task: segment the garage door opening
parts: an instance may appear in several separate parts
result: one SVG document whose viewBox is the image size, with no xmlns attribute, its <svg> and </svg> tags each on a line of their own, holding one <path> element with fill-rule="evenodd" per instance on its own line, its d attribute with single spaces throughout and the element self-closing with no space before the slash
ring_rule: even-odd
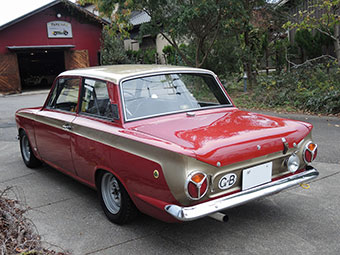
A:
<svg viewBox="0 0 340 255">
<path fill-rule="evenodd" d="M 45 89 L 47 89 L 51 87 L 56 76 L 60 73 L 65 70 L 64 51 L 42 50 L 44 51 L 34 51 L 17 53 L 21 84 L 23 91 Z"/>
</svg>

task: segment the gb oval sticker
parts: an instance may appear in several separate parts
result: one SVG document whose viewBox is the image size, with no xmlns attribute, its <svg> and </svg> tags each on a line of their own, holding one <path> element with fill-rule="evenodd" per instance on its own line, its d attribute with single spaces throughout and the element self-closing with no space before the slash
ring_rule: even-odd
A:
<svg viewBox="0 0 340 255">
<path fill-rule="evenodd" d="M 232 173 L 230 174 L 224 175 L 220 180 L 218 184 L 218 187 L 223 190 L 226 189 L 230 188 L 232 186 L 236 183 L 237 178 L 236 174 Z"/>
</svg>

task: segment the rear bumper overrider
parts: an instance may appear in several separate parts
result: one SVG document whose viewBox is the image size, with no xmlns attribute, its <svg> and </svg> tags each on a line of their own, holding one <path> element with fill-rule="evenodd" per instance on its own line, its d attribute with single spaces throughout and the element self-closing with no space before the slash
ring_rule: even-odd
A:
<svg viewBox="0 0 340 255">
<path fill-rule="evenodd" d="M 268 183 L 246 190 L 227 196 L 199 204 L 194 206 L 184 207 L 172 204 L 166 205 L 164 210 L 177 219 L 181 221 L 189 221 L 204 217 L 216 212 L 227 209 L 246 203 L 250 201 L 276 193 L 296 185 L 316 178 L 320 174 L 317 170 L 311 167 L 307 167 L 306 171 L 287 177 Z"/>
</svg>

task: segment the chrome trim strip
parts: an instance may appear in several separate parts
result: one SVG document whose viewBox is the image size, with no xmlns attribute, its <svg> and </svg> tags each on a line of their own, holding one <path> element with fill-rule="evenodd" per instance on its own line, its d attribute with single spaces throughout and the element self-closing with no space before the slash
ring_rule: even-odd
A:
<svg viewBox="0 0 340 255">
<path fill-rule="evenodd" d="M 311 167 L 309 169 L 301 173 L 294 175 L 269 183 L 259 186 L 227 196 L 223 197 L 196 205 L 195 206 L 183 207 L 177 205 L 171 204 L 165 206 L 164 210 L 177 219 L 181 221 L 189 221 L 204 217 L 216 212 L 234 207 L 262 197 L 277 193 L 283 190 L 291 187 L 300 183 L 308 181 L 313 179 L 317 177 L 320 173 L 315 169 Z"/>
<path fill-rule="evenodd" d="M 171 70 L 167 71 L 164 71 L 154 72 L 138 75 L 133 75 L 119 80 L 119 88 L 121 101 L 121 105 L 124 117 L 124 122 L 128 122 L 149 118 L 154 117 L 163 116 L 176 113 L 181 113 L 191 111 L 211 109 L 213 108 L 232 107 L 234 106 L 231 101 L 231 100 L 227 95 L 225 91 L 220 87 L 221 85 L 218 80 L 216 74 L 215 75 L 212 71 L 206 70 L 199 70 L 195 71 L 191 70 Z M 212 75 L 215 81 L 218 85 L 222 91 L 226 99 L 228 100 L 229 104 L 222 104 L 215 106 L 203 107 L 191 109 L 175 111 L 157 114 L 152 115 L 148 115 L 140 117 L 133 118 L 129 119 L 125 117 L 127 116 L 126 112 L 125 103 L 123 93 L 123 88 L 122 86 L 125 81 L 139 78 L 146 77 L 155 76 L 165 74 L 180 74 L 178 73 L 193 74 L 205 74 Z"/>
</svg>

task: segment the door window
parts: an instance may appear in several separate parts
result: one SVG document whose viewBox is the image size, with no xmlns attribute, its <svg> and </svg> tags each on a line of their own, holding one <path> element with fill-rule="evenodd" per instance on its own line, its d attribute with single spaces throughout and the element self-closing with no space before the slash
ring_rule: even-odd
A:
<svg viewBox="0 0 340 255">
<path fill-rule="evenodd" d="M 48 108 L 63 110 L 64 111 L 75 112 L 77 107 L 79 90 L 79 83 L 80 79 L 78 78 L 60 78 L 57 82 L 49 101 L 47 105 Z"/>
<path fill-rule="evenodd" d="M 80 113 L 92 115 L 98 117 L 112 119 L 113 117 L 113 113 L 112 106 L 110 101 L 106 82 L 92 79 L 84 79 L 83 86 L 82 101 L 80 109 Z"/>
</svg>

